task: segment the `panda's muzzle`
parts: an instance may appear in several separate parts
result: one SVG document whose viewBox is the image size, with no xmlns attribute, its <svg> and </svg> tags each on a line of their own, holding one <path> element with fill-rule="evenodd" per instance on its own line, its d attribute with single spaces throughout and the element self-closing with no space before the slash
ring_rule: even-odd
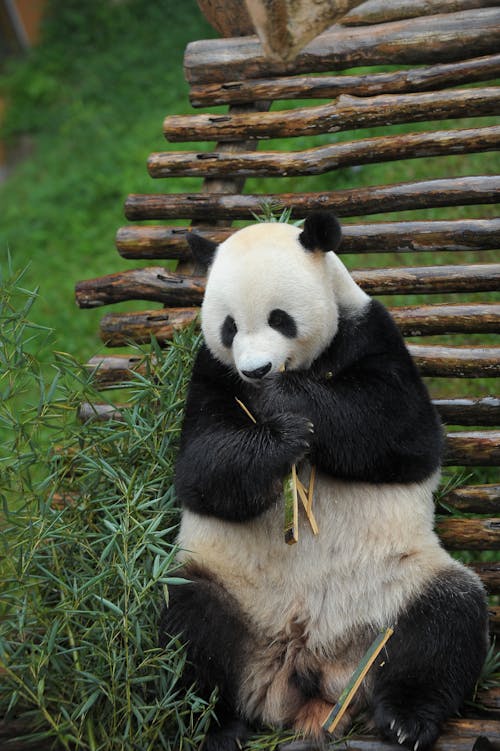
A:
<svg viewBox="0 0 500 751">
<path fill-rule="evenodd" d="M 243 370 L 241 371 L 244 376 L 249 379 L 256 380 L 261 380 L 271 369 L 273 363 L 269 362 L 268 363 L 260 367 L 253 370 Z"/>
</svg>

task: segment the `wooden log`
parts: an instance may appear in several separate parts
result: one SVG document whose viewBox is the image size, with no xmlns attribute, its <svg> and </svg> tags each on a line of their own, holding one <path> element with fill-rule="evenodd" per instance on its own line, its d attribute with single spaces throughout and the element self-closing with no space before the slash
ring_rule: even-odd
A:
<svg viewBox="0 0 500 751">
<path fill-rule="evenodd" d="M 406 0 L 402 2 L 398 0 L 368 0 L 360 6 L 348 12 L 341 20 L 342 25 L 348 26 L 361 25 L 413 18 L 440 13 L 449 13 L 497 5 L 497 0 Z"/>
<path fill-rule="evenodd" d="M 442 732 L 433 747 L 433 751 L 472 751 L 476 740 L 481 736 L 486 738 L 494 744 L 490 747 L 495 750 L 500 737 L 500 723 L 494 719 L 473 720 L 461 718 L 462 719 L 446 722 Z M 401 746 L 385 741 L 378 736 L 352 735 L 342 741 L 342 748 L 346 751 L 397 751 Z M 280 746 L 280 751 L 317 751 L 318 746 L 310 741 L 294 741 Z"/>
<path fill-rule="evenodd" d="M 202 222 L 217 219 L 239 219 L 252 220 L 254 214 L 261 214 L 263 203 L 268 202 L 280 209 L 291 208 L 295 219 L 302 218 L 319 209 L 333 210 L 339 217 L 451 206 L 497 203 L 500 198 L 500 177 L 488 175 L 430 180 L 354 189 L 345 189 L 332 192 L 268 194 L 261 195 L 185 194 L 130 194 L 125 203 L 126 219 L 135 220 L 192 218 Z"/>
<path fill-rule="evenodd" d="M 388 222 L 369 224 L 344 224 L 342 228 L 342 241 L 338 253 L 393 252 L 449 251 L 453 252 L 495 249 L 500 248 L 500 219 L 483 220 L 474 218 L 473 220 L 427 221 Z"/>
<path fill-rule="evenodd" d="M 188 44 L 184 60 L 185 75 L 189 83 L 221 82 L 252 78 L 264 78 L 269 76 L 340 70 L 358 66 L 429 64 L 462 60 L 467 50 L 473 50 L 476 56 L 498 53 L 498 30 L 500 26 L 500 14 L 498 8 L 485 8 L 477 10 L 469 10 L 360 27 L 350 28 L 335 25 L 312 41 L 292 63 L 272 62 L 264 57 L 260 43 L 256 37 L 198 41 Z"/>
<path fill-rule="evenodd" d="M 461 718 L 457 720 L 451 720 L 446 723 L 438 739 L 432 747 L 433 751 L 479 751 L 487 749 L 497 751 L 500 734 L 500 722 L 496 719 L 469 719 Z M 357 734 L 353 733 L 342 739 L 341 748 L 345 751 L 398 751 L 401 746 L 382 739 L 379 735 Z M 309 739 L 301 739 L 288 742 L 279 745 L 279 751 L 319 751 L 318 743 Z M 475 747 L 475 743 L 480 737 L 487 738 L 490 745 L 486 745 Z"/>
<path fill-rule="evenodd" d="M 185 328 L 195 321 L 200 311 L 196 308 L 170 308 L 165 309 L 126 313 L 110 313 L 104 316 L 100 323 L 100 337 L 108 347 L 125 346 L 132 342 L 142 344 L 150 342 L 153 336 L 161 343 L 171 340 L 175 331 Z"/>
<path fill-rule="evenodd" d="M 345 94 L 360 96 L 371 96 L 383 94 L 399 94 L 430 90 L 437 90 L 477 82 L 493 81 L 500 73 L 500 54 L 493 54 L 467 60 L 388 72 L 341 75 L 307 76 L 296 76 L 261 79 L 238 80 L 220 83 L 208 83 L 191 86 L 189 96 L 192 107 L 203 107 L 219 105 L 244 103 L 249 101 L 323 98 L 333 99 Z"/>
<path fill-rule="evenodd" d="M 497 291 L 500 287 L 500 263 L 496 264 L 482 264 L 463 266 L 438 266 L 368 269 L 359 271 L 353 270 L 351 274 L 354 280 L 367 292 L 372 295 L 378 295 L 434 293 L 448 293 L 466 291 Z"/>
<path fill-rule="evenodd" d="M 197 319 L 198 308 L 171 308 L 137 312 L 109 313 L 101 321 L 101 337 L 108 347 L 123 346 L 132 342 L 148 343 L 153 335 L 160 343 L 172 339 L 173 331 L 187 326 Z M 450 328 L 461 329 L 472 325 L 469 323 L 462 327 L 460 320 L 463 311 L 456 310 L 457 318 L 453 323 L 452 314 L 444 318 L 444 322 L 433 322 L 432 306 L 426 306 L 423 311 L 418 307 L 412 308 L 406 314 L 408 323 L 405 322 L 405 312 L 395 316 L 393 308 L 391 311 L 399 327 L 403 330 L 407 327 L 411 336 L 416 327 L 415 320 L 420 318 L 419 329 L 422 334 L 433 333 L 447 333 Z M 493 376 L 498 370 L 498 359 L 494 360 L 499 348 L 490 348 L 493 352 L 487 353 L 486 362 L 478 360 L 475 364 L 473 360 L 476 351 L 479 357 L 481 353 L 480 348 L 468 348 L 469 365 L 461 359 L 460 364 L 466 371 L 469 378 L 474 373 Z M 426 347 L 426 353 L 419 365 L 429 363 L 429 369 L 438 370 L 441 363 L 445 362 L 443 375 L 446 375 L 446 358 L 449 357 L 455 364 L 455 356 L 450 347 L 444 357 L 440 346 L 429 354 L 430 347 Z M 473 330 L 483 328 L 480 319 Z M 411 345 L 411 351 L 417 345 Z M 441 324 L 443 332 L 438 329 Z M 464 307 L 467 313 L 468 306 Z"/>
<path fill-rule="evenodd" d="M 464 432 L 448 433 L 447 438 L 444 464 L 448 466 L 497 466 L 500 462 L 500 431 L 476 431 L 474 432 Z"/>
<path fill-rule="evenodd" d="M 500 247 L 500 219 L 474 219 L 470 220 L 397 222 L 385 223 L 344 225 L 342 229 L 342 241 L 337 253 L 359 253 L 412 252 L 496 250 Z M 170 227 L 162 225 L 129 225 L 119 229 L 116 236 L 116 246 L 121 256 L 128 259 L 191 259 L 191 254 L 185 237 L 192 228 L 182 227 Z M 234 233 L 234 229 L 197 226 L 195 232 L 219 244 Z"/>
<path fill-rule="evenodd" d="M 275 138 L 304 137 L 370 127 L 426 121 L 500 114 L 500 92 L 498 87 L 483 87 L 403 94 L 384 94 L 373 97 L 361 97 L 342 95 L 334 102 L 316 106 L 264 113 L 171 115 L 165 118 L 163 126 L 164 135 L 170 142 L 191 141 L 232 141 Z"/>
<path fill-rule="evenodd" d="M 500 593 L 500 563 L 496 561 L 497 562 L 472 562 L 467 565 L 478 574 L 486 588 L 489 595 L 495 595 Z"/>
<path fill-rule="evenodd" d="M 98 278 L 79 282 L 76 286 L 76 301 L 81 308 L 92 308 L 132 299 L 160 302 L 167 306 L 182 307 L 201 304 L 205 288 L 205 277 L 179 274 L 156 266 L 115 273 Z M 364 290 L 373 295 L 444 293 L 464 291 L 489 291 L 498 289 L 500 278 L 500 264 L 481 264 L 468 266 L 459 266 L 371 269 L 351 272 L 352 277 Z M 470 322 L 474 325 L 488 314 L 497 325 L 500 305 L 474 306 L 462 312 L 475 318 Z M 461 315 L 460 306 L 452 305 L 449 309 L 454 320 Z M 437 316 L 444 316 L 447 309 L 438 309 Z M 434 315 L 435 307 L 430 307 L 429 314 Z"/>
<path fill-rule="evenodd" d="M 374 137 L 317 147 L 295 152 L 269 151 L 240 152 L 230 155 L 215 151 L 209 152 L 162 152 L 150 154 L 148 161 L 148 171 L 152 178 L 165 178 L 175 176 L 261 176 L 287 177 L 301 175 L 316 175 L 351 166 L 379 163 L 408 159 L 499 150 L 500 144 L 500 126 L 426 132 Z"/>
<path fill-rule="evenodd" d="M 110 420 L 115 421 L 123 421 L 122 411 L 127 405 L 125 404 L 115 405 L 108 403 L 96 403 L 82 402 L 79 407 L 78 412 L 78 418 L 81 422 L 96 421 L 106 421 Z"/>
<path fill-rule="evenodd" d="M 454 377 L 500 377 L 500 348 L 447 347 L 410 344 L 408 347 L 418 368 L 423 375 Z M 90 359 L 87 365 L 94 372 L 93 381 L 98 388 L 110 388 L 130 378 L 131 372 L 145 372 L 143 358 L 124 355 L 100 355 Z M 129 330 L 132 318 L 140 327 L 144 335 L 148 324 L 148 313 L 140 313 L 110 314 L 105 325 L 109 346 L 118 346 L 115 342 L 116 332 L 121 338 L 123 329 Z M 166 311 L 149 311 L 158 314 L 157 325 L 164 323 L 164 315 L 172 316 L 173 308 Z M 150 333 L 141 337 L 141 341 L 149 341 Z M 168 341 L 173 332 L 166 339 L 164 331 L 160 341 Z M 129 336 L 125 343 L 138 340 L 133 336 Z M 192 310 L 192 321 L 196 316 L 196 310 Z"/>
<path fill-rule="evenodd" d="M 493 687 L 485 689 L 479 689 L 476 696 L 476 704 L 487 710 L 496 712 L 500 711 L 500 687 Z"/>
<path fill-rule="evenodd" d="M 491 633 L 496 635 L 500 634 L 500 607 L 490 605 L 488 609 L 490 632 Z"/>
<path fill-rule="evenodd" d="M 408 348 L 414 360 L 422 375 L 433 377 L 451 377 L 466 378 L 489 377 L 500 377 L 500 347 L 450 347 L 433 345 L 409 344 Z"/>
<path fill-rule="evenodd" d="M 477 426 L 493 426 L 500 425 L 500 398 L 490 396 L 473 399 L 474 398 L 458 398 L 436 399 L 433 402 L 438 411 L 443 422 L 448 425 Z"/>
<path fill-rule="evenodd" d="M 389 309 L 404 336 L 413 336 L 458 333 L 475 333 L 494 332 L 498 326 L 498 317 L 500 313 L 500 305 L 489 304 L 477 305 L 444 305 L 418 306 Z M 195 308 L 170 308 L 165 310 L 127 313 L 108 314 L 101 322 L 101 337 L 111 346 L 118 346 L 116 336 L 123 344 L 123 336 L 127 337 L 125 341 L 146 342 L 153 336 L 159 339 L 170 338 L 173 330 L 189 325 L 196 317 Z M 128 298 L 124 296 L 107 302 L 115 302 Z"/>
<path fill-rule="evenodd" d="M 125 381 L 128 381 L 136 373 L 145 374 L 147 371 L 146 357 L 123 355 L 99 355 L 91 358 L 85 365 L 92 373 L 93 384 L 98 388 L 103 389 L 108 389 L 121 384 Z"/>
<path fill-rule="evenodd" d="M 500 303 L 482 304 L 461 304 L 448 303 L 442 304 L 419 306 L 404 306 L 389 309 L 403 336 L 412 336 L 459 333 L 497 333 L 500 326 Z"/>
<path fill-rule="evenodd" d="M 483 484 L 485 485 L 467 486 L 456 488 L 448 492 L 440 499 L 439 504 L 445 507 L 449 507 L 463 513 L 491 514 L 496 515 L 500 512 L 500 484 Z"/>
<path fill-rule="evenodd" d="M 436 530 L 445 547 L 449 550 L 500 550 L 500 518 L 479 519 L 471 518 L 448 518 L 437 522 Z"/>
<path fill-rule="evenodd" d="M 205 286 L 205 281 L 204 277 L 177 274 L 162 267 L 150 267 L 111 274 L 100 278 L 79 282 L 76 286 L 76 298 L 78 305 L 82 308 L 92 308 L 127 300 L 147 300 L 161 302 L 165 305 L 175 307 L 182 307 L 200 304 Z"/>
<path fill-rule="evenodd" d="M 128 259 L 152 259 L 193 260 L 186 238 L 187 234 L 193 231 L 210 240 L 220 243 L 234 233 L 235 229 L 216 227 L 169 227 L 162 225 L 157 225 L 136 226 L 131 225 L 120 228 L 117 232 L 115 240 L 116 247 L 121 256 Z"/>
</svg>

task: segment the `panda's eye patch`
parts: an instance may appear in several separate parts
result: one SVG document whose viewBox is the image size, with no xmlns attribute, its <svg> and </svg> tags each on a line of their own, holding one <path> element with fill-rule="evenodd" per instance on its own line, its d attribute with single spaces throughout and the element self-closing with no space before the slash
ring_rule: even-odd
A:
<svg viewBox="0 0 500 751">
<path fill-rule="evenodd" d="M 297 335 L 297 327 L 294 319 L 286 312 L 280 309 L 273 309 L 269 315 L 268 319 L 268 323 L 270 327 L 278 331 L 285 336 L 289 338 L 295 338 Z"/>
<path fill-rule="evenodd" d="M 234 338 L 237 332 L 237 326 L 235 321 L 232 317 L 228 315 L 225 319 L 223 324 L 221 328 L 221 340 L 224 347 L 231 348 Z"/>
</svg>

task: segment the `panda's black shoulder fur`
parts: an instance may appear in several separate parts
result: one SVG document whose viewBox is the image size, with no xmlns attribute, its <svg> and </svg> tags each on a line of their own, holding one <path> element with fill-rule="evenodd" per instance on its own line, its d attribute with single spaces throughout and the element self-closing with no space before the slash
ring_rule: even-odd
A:
<svg viewBox="0 0 500 751">
<path fill-rule="evenodd" d="M 176 474 L 176 490 L 181 503 L 197 512 L 242 522 L 260 514 L 276 500 L 281 488 L 281 480 L 293 464 L 306 455 L 322 470 L 338 478 L 376 483 L 410 483 L 424 480 L 439 468 L 442 448 L 442 429 L 425 387 L 391 316 L 379 302 L 371 300 L 361 312 L 341 311 L 338 331 L 329 346 L 307 370 L 291 370 L 264 380 L 260 388 L 245 384 L 230 368 L 216 361 L 206 346 L 202 346 L 194 365 L 188 396 Z M 252 422 L 235 399 L 245 403 L 257 422 Z"/>
</svg>

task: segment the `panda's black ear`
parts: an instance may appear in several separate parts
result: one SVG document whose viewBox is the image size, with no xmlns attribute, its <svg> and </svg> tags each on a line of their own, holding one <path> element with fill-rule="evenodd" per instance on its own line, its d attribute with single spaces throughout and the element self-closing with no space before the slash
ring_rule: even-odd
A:
<svg viewBox="0 0 500 751">
<path fill-rule="evenodd" d="M 188 233 L 186 237 L 189 246 L 196 262 L 207 269 L 213 259 L 218 244 L 208 239 L 194 233 Z"/>
<path fill-rule="evenodd" d="M 335 251 L 340 244 L 342 235 L 340 224 L 334 214 L 328 211 L 317 211 L 308 216 L 305 221 L 303 230 L 299 237 L 300 242 L 308 251 L 315 251 L 319 250 L 323 252 Z"/>
</svg>

